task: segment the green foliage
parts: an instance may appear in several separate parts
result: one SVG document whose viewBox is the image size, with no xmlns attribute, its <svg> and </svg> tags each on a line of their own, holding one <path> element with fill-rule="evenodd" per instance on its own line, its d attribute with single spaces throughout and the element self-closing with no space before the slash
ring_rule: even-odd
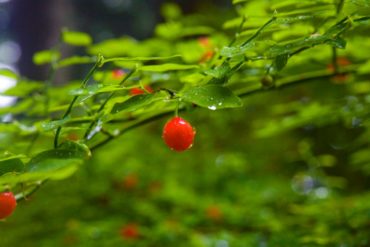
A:
<svg viewBox="0 0 370 247">
<path fill-rule="evenodd" d="M 234 17 L 217 16 L 223 27 L 213 25 L 198 15 L 185 16 L 176 4 L 168 3 L 161 8 L 165 21 L 156 27 L 154 37 L 141 41 L 128 37 L 120 37 L 93 44 L 90 35 L 65 29 L 61 35 L 61 44 L 49 50 L 34 54 L 35 65 L 50 65 L 50 77 L 41 82 L 28 80 L 8 70 L 0 70 L 0 75 L 17 80 L 17 85 L 2 94 L 17 97 L 16 103 L 0 110 L 4 117 L 1 126 L 0 191 L 13 190 L 20 202 L 36 192 L 33 201 L 20 203 L 15 216 L 0 226 L 0 245 L 14 246 L 21 238 L 25 246 L 118 246 L 123 244 L 137 246 L 369 246 L 370 196 L 368 191 L 370 171 L 369 139 L 370 89 L 370 39 L 368 35 L 370 20 L 369 1 L 299 0 L 234 0 L 235 12 Z M 161 126 L 155 121 L 172 116 L 175 112 L 191 120 L 198 133 L 192 150 L 179 154 L 166 149 L 161 140 Z M 140 231 L 139 239 L 121 239 L 119 228 L 130 223 L 138 224 Z M 81 68 L 76 77 L 56 87 L 54 74 L 63 70 Z M 65 57 L 61 52 L 64 45 L 79 46 L 82 54 Z M 26 223 L 41 217 L 47 224 L 47 228 L 40 223 L 30 230 Z M 46 235 L 33 244 L 33 233 Z M 143 94 L 135 95 L 130 90 L 143 89 Z M 44 185 L 48 180 L 64 180 Z"/>
<path fill-rule="evenodd" d="M 62 32 L 62 36 L 61 38 L 64 43 L 74 46 L 87 46 L 91 44 L 92 43 L 92 39 L 89 35 L 85 33 L 79 32 L 70 31 L 66 29 L 65 28 Z"/>
</svg>

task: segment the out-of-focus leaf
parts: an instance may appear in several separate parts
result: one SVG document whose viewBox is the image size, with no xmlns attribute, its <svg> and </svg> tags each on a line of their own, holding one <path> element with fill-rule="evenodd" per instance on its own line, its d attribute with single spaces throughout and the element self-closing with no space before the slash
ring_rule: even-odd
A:
<svg viewBox="0 0 370 247">
<path fill-rule="evenodd" d="M 60 58 L 60 54 L 58 51 L 54 50 L 44 50 L 38 52 L 33 55 L 33 62 L 37 65 L 41 65 L 51 63 L 56 61 Z"/>
<path fill-rule="evenodd" d="M 188 83 L 195 84 L 199 82 L 203 79 L 204 79 L 205 76 L 199 73 L 193 73 L 195 74 L 190 74 L 182 77 L 180 78 L 181 82 L 186 83 Z"/>
<path fill-rule="evenodd" d="M 190 88 L 182 93 L 181 96 L 184 100 L 212 110 L 220 109 L 225 108 L 231 108 L 238 107 L 242 106 L 242 103 L 239 97 L 238 97 L 229 89 L 225 87 L 218 85 L 202 85 L 202 86 Z"/>
<path fill-rule="evenodd" d="M 0 69 L 0 76 L 3 76 L 14 79 L 17 79 L 18 75 L 13 71 L 9 69 Z"/>
<path fill-rule="evenodd" d="M 179 38 L 182 34 L 183 26 L 180 22 L 166 22 L 168 23 L 163 23 L 156 26 L 155 32 L 157 36 L 167 39 L 172 40 Z"/>
<path fill-rule="evenodd" d="M 87 50 L 89 54 L 96 55 L 101 54 L 105 57 L 127 56 L 135 56 L 134 52 L 139 49 L 138 46 L 138 42 L 134 39 L 130 37 L 121 37 L 123 38 L 112 39 L 106 40 L 102 42 L 89 46 Z"/>
<path fill-rule="evenodd" d="M 33 92 L 42 90 L 45 86 L 41 82 L 33 81 L 25 81 L 21 80 L 23 81 L 18 81 L 16 85 L 13 87 L 7 90 L 3 93 L 1 94 L 5 95 L 21 97 L 25 97 L 29 96 Z"/>
<path fill-rule="evenodd" d="M 97 62 L 95 57 L 81 56 L 73 56 L 71 57 L 70 57 L 63 59 L 58 62 L 57 67 L 61 68 L 64 67 L 81 64 L 89 64 Z"/>
<path fill-rule="evenodd" d="M 62 31 L 62 41 L 66 43 L 73 46 L 87 46 L 91 44 L 92 43 L 92 39 L 90 35 L 86 33 L 73 31 L 70 31 L 66 29 Z"/>
<path fill-rule="evenodd" d="M 162 5 L 161 9 L 161 13 L 163 17 L 167 20 L 173 20 L 178 18 L 181 17 L 182 13 L 182 11 L 178 4 L 172 3 L 166 3 Z"/>
<path fill-rule="evenodd" d="M 104 63 L 115 61 L 113 62 L 128 62 L 143 61 L 164 60 L 173 59 L 181 57 L 181 55 L 171 55 L 173 56 L 159 57 L 123 57 L 109 58 L 104 60 Z"/>
<path fill-rule="evenodd" d="M 159 72 L 163 72 L 175 70 L 184 70 L 197 69 L 200 67 L 197 65 L 190 65 L 178 64 L 166 63 L 168 64 L 154 65 L 146 65 L 139 67 L 139 70 L 144 71 Z"/>
<path fill-rule="evenodd" d="M 368 61 L 364 63 L 361 65 L 360 66 L 358 69 L 358 72 L 361 74 L 366 74 L 370 72 L 370 60 L 368 60 Z"/>
</svg>

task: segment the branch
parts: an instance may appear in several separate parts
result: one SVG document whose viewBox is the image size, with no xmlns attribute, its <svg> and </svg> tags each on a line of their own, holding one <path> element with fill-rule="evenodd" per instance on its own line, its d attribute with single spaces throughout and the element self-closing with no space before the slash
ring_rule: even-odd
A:
<svg viewBox="0 0 370 247">
<path fill-rule="evenodd" d="M 316 71 L 288 77 L 277 82 L 274 87 L 268 88 L 265 87 L 261 84 L 256 84 L 256 86 L 251 88 L 250 87 L 244 91 L 240 91 L 237 95 L 242 98 L 244 98 L 253 94 L 275 90 L 307 82 L 323 79 L 328 79 L 337 74 L 326 70 L 319 70 L 321 71 Z M 128 127 L 122 129 L 117 135 L 108 137 L 94 146 L 90 148 L 92 151 L 103 146 L 115 138 L 120 136 L 129 131 L 142 126 L 149 123 L 163 118 L 171 115 L 175 110 L 171 109 L 150 117 L 140 120 L 133 124 Z M 355 72 L 359 65 L 352 65 L 341 69 L 340 73 L 351 73 Z M 181 107 L 183 108 L 179 108 L 179 111 L 185 111 L 186 107 Z M 125 118 L 124 121 L 128 121 Z"/>
</svg>

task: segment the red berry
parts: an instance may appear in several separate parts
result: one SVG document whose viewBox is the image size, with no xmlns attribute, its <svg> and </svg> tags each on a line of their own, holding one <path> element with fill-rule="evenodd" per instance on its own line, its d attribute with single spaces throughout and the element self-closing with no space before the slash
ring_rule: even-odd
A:
<svg viewBox="0 0 370 247">
<path fill-rule="evenodd" d="M 202 36 L 204 37 L 200 37 L 198 38 L 198 42 L 202 47 L 209 48 L 211 46 L 210 41 L 208 37 Z"/>
<path fill-rule="evenodd" d="M 125 72 L 121 69 L 116 69 L 112 71 L 112 77 L 115 79 L 122 79 L 125 74 Z"/>
<path fill-rule="evenodd" d="M 345 73 L 340 73 L 338 74 L 333 76 L 332 79 L 333 82 L 339 84 L 344 82 L 348 79 L 348 75 Z M 337 61 L 337 65 L 339 68 L 343 68 L 347 66 L 351 65 L 351 61 L 349 60 L 345 57 L 338 57 L 336 61 Z M 331 72 L 334 72 L 334 65 L 332 64 L 328 64 L 327 66 L 327 70 Z"/>
<path fill-rule="evenodd" d="M 138 179 L 136 175 L 134 174 L 130 174 L 126 176 L 123 181 L 123 187 L 128 190 L 133 189 L 138 185 Z"/>
<path fill-rule="evenodd" d="M 206 209 L 206 215 L 208 219 L 209 217 L 209 219 L 217 221 L 222 219 L 223 215 L 222 210 L 221 212 L 220 208 L 215 205 L 212 205 L 207 208 Z"/>
<path fill-rule="evenodd" d="M 130 224 L 123 226 L 120 231 L 121 236 L 125 239 L 137 239 L 139 236 L 139 230 L 137 225 L 135 224 Z"/>
<path fill-rule="evenodd" d="M 12 192 L 5 192 L 0 194 L 0 219 L 3 219 L 11 215 L 15 209 L 17 204 L 16 201 L 16 200 Z"/>
<path fill-rule="evenodd" d="M 184 151 L 188 149 L 192 146 L 194 139 L 195 133 L 196 133 L 192 126 L 186 121 L 183 119 L 179 117 L 174 117 L 168 121 L 165 125 L 163 129 L 163 134 L 162 136 L 164 140 L 168 147 L 172 148 L 171 149 L 179 152 Z"/>
<path fill-rule="evenodd" d="M 130 91 L 130 95 L 134 96 L 137 95 L 145 94 L 146 92 L 141 88 L 132 88 Z M 146 87 L 145 85 L 145 89 L 150 93 L 153 93 L 154 92 L 152 88 L 151 87 L 147 85 Z"/>
<path fill-rule="evenodd" d="M 213 57 L 214 53 L 212 50 L 207 50 L 202 56 L 199 61 L 199 63 L 204 63 L 208 61 Z"/>
</svg>

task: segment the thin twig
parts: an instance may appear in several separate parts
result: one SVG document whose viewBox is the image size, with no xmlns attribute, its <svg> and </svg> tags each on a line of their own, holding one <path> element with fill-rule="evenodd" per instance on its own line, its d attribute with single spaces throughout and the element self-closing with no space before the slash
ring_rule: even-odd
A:
<svg viewBox="0 0 370 247">
<path fill-rule="evenodd" d="M 101 59 L 97 59 L 97 61 L 88 73 L 82 82 L 80 88 L 85 88 L 90 78 L 101 63 Z M 69 116 L 75 103 L 79 97 L 79 95 L 76 95 L 71 102 L 68 107 L 62 118 L 63 119 L 64 119 Z M 59 126 L 56 132 L 54 140 L 54 148 L 57 148 L 58 146 L 58 141 L 62 126 Z"/>
</svg>

